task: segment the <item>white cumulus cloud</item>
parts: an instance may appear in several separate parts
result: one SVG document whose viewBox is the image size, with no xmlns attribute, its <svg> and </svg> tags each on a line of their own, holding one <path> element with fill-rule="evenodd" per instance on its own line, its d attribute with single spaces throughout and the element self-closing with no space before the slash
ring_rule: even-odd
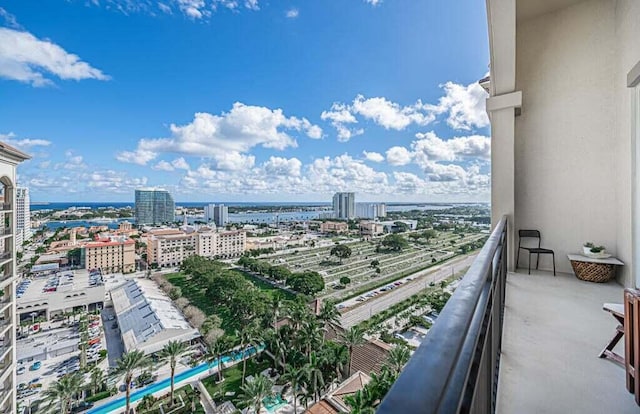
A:
<svg viewBox="0 0 640 414">
<path fill-rule="evenodd" d="M 305 118 L 289 117 L 285 116 L 283 110 L 235 103 L 230 112 L 216 115 L 208 113 L 196 113 L 192 122 L 184 125 L 170 124 L 171 136 L 167 138 L 151 139 L 140 139 L 136 150 L 119 152 L 116 157 L 119 161 L 145 165 L 162 153 L 170 153 L 193 156 L 214 158 L 220 166 L 228 167 L 239 162 L 246 166 L 248 158 L 240 159 L 240 154 L 245 154 L 251 149 L 257 146 L 278 150 L 297 146 L 296 140 L 290 133 L 295 132 L 304 134 L 310 138 L 317 139 L 323 137 L 321 128 L 312 124 Z"/>
<path fill-rule="evenodd" d="M 482 128 L 489 125 L 489 120 L 485 108 L 486 99 L 488 95 L 484 89 L 476 82 L 470 84 L 465 86 L 451 82 L 446 82 L 443 87 L 446 96 L 441 97 L 437 106 L 439 113 L 448 113 L 447 120 L 447 124 L 455 129 L 462 130 L 471 130 L 475 128 Z"/>
<path fill-rule="evenodd" d="M 381 154 L 376 152 L 369 152 L 365 150 L 363 153 L 364 157 L 368 160 L 374 162 L 380 162 L 384 161 L 385 157 Z"/>
<path fill-rule="evenodd" d="M 98 69 L 83 61 L 76 55 L 66 52 L 63 48 L 48 40 L 40 40 L 28 32 L 0 27 L 0 77 L 7 79 L 28 83 L 34 86 L 44 86 L 54 84 L 49 77 L 54 76 L 64 80 L 81 80 L 86 79 L 109 80 L 108 76 Z"/>
<path fill-rule="evenodd" d="M 390 148 L 386 152 L 386 158 L 388 163 L 395 166 L 400 166 L 409 164 L 412 160 L 412 156 L 411 152 L 404 147 L 395 146 Z"/>
<path fill-rule="evenodd" d="M 285 16 L 288 18 L 294 19 L 298 17 L 299 15 L 299 10 L 295 8 L 293 8 L 286 11 Z"/>
</svg>

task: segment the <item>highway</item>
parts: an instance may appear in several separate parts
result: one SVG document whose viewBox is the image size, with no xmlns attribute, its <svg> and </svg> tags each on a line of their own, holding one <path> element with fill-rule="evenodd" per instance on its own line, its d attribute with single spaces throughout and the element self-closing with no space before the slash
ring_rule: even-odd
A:
<svg viewBox="0 0 640 414">
<path fill-rule="evenodd" d="M 347 329 L 388 308 L 393 305 L 406 299 L 426 288 L 430 282 L 438 282 L 449 277 L 454 273 L 470 266 L 477 254 L 456 258 L 440 265 L 407 276 L 413 280 L 407 281 L 407 278 L 399 279 L 404 283 L 391 291 L 383 292 L 362 302 L 358 302 L 355 297 L 339 304 L 343 308 L 350 308 L 343 313 L 341 319 L 342 326 Z M 380 291 L 380 288 L 369 291 L 371 292 Z M 360 296 L 366 296 L 367 292 Z"/>
</svg>

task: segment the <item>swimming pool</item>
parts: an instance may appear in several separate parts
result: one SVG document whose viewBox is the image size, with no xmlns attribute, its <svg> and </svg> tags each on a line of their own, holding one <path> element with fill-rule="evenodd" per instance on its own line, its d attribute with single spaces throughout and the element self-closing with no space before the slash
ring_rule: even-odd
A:
<svg viewBox="0 0 640 414">
<path fill-rule="evenodd" d="M 288 404 L 289 403 L 280 396 L 281 395 L 277 395 L 275 396 L 265 397 L 262 401 L 264 406 L 267 410 L 268 412 L 272 413 L 276 411 L 280 408 Z"/>
<path fill-rule="evenodd" d="M 130 403 L 132 404 L 140 400 L 147 395 L 153 394 L 162 390 L 170 387 L 170 377 L 163 380 L 152 384 L 140 390 L 132 392 L 130 396 Z M 126 397 L 123 397 L 87 411 L 87 414 L 106 414 L 113 413 L 126 406 Z M 175 383 L 198 376 L 204 372 L 217 367 L 217 361 L 210 364 L 206 363 L 202 364 L 178 374 L 175 377 Z M 257 350 L 252 345 L 243 352 L 229 354 L 222 356 L 221 361 L 225 363 L 232 361 L 240 361 L 245 356 L 250 356 L 263 350 L 264 346 L 259 347 Z"/>
</svg>

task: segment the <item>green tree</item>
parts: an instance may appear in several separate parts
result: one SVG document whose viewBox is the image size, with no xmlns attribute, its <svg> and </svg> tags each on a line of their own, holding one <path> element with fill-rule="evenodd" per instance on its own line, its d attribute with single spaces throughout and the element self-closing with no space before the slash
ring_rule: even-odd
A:
<svg viewBox="0 0 640 414">
<path fill-rule="evenodd" d="M 245 384 L 241 386 L 241 394 L 240 396 L 242 404 L 248 407 L 253 407 L 256 413 L 260 412 L 262 405 L 262 400 L 272 394 L 272 382 L 267 378 L 259 374 L 252 382 Z"/>
<path fill-rule="evenodd" d="M 394 376 L 398 376 L 401 371 L 410 358 L 410 351 L 406 346 L 398 345 L 391 349 L 388 355 L 388 364 L 391 371 Z"/>
<path fill-rule="evenodd" d="M 379 260 L 375 259 L 370 263 L 370 265 L 373 269 L 374 268 L 379 266 L 380 264 Z"/>
<path fill-rule="evenodd" d="M 300 390 L 301 384 L 303 384 L 305 380 L 305 370 L 301 368 L 291 367 L 287 372 L 283 374 L 282 379 L 290 383 L 291 387 L 291 391 L 293 396 L 293 412 L 297 414 L 297 401 L 300 394 Z"/>
<path fill-rule="evenodd" d="M 345 402 L 349 405 L 351 414 L 374 414 L 375 411 L 371 404 L 371 398 L 367 386 L 361 390 L 356 391 L 356 393 L 345 397 Z"/>
<path fill-rule="evenodd" d="M 104 373 L 102 369 L 97 366 L 90 371 L 90 384 L 92 392 L 94 395 L 103 387 L 104 381 Z"/>
<path fill-rule="evenodd" d="M 351 256 L 352 252 L 350 248 L 347 245 L 341 244 L 333 247 L 330 252 L 330 255 L 338 257 L 340 259 L 340 263 L 342 263 L 342 260 Z"/>
<path fill-rule="evenodd" d="M 406 239 L 402 236 L 398 234 L 388 234 L 382 241 L 382 245 L 391 250 L 396 251 L 401 251 L 407 247 L 408 247 L 408 243 Z"/>
<path fill-rule="evenodd" d="M 137 371 L 146 367 L 151 363 L 150 359 L 141 351 L 135 350 L 124 354 L 117 360 L 115 368 L 113 372 L 113 376 L 124 378 L 124 382 L 126 389 L 126 409 L 125 413 L 130 413 L 130 390 L 133 379 L 136 372 Z"/>
<path fill-rule="evenodd" d="M 339 280 L 341 285 L 347 285 L 352 282 L 350 278 L 346 276 L 342 276 Z"/>
<path fill-rule="evenodd" d="M 364 333 L 361 329 L 355 326 L 342 333 L 340 340 L 347 348 L 349 353 L 349 357 L 348 370 L 347 376 L 351 375 L 352 367 L 353 352 L 354 348 L 364 342 Z"/>
<path fill-rule="evenodd" d="M 169 292 L 168 296 L 174 301 L 181 297 L 182 297 L 182 291 L 180 287 L 173 287 Z"/>
<path fill-rule="evenodd" d="M 305 379 L 306 385 L 309 391 L 313 392 L 314 402 L 317 400 L 324 385 L 324 380 L 322 368 L 324 361 L 319 355 L 314 352 L 312 352 L 309 357 L 309 361 L 303 368 L 305 375 Z"/>
<path fill-rule="evenodd" d="M 49 401 L 48 408 L 55 406 L 59 408 L 59 411 L 63 414 L 70 412 L 71 407 L 71 403 L 75 396 L 81 391 L 83 379 L 79 373 L 72 373 L 64 376 L 57 381 L 51 383 L 48 389 L 43 394 L 45 401 Z"/>
<path fill-rule="evenodd" d="M 168 342 L 159 353 L 160 360 L 165 362 L 168 361 L 170 366 L 170 377 L 171 381 L 170 392 L 170 405 L 173 405 L 174 401 L 174 387 L 175 371 L 178 359 L 187 351 L 186 345 L 182 342 L 173 340 Z"/>
<path fill-rule="evenodd" d="M 294 273 L 288 278 L 286 283 L 293 289 L 301 293 L 308 295 L 313 295 L 318 292 L 323 290 L 325 286 L 323 277 L 319 273 L 311 271 L 307 271 L 302 273 Z"/>
<path fill-rule="evenodd" d="M 340 318 L 341 320 L 341 315 L 336 306 L 336 302 L 331 299 L 324 299 L 322 305 L 322 306 L 318 319 L 324 323 L 337 326 L 341 325 Z"/>
<path fill-rule="evenodd" d="M 229 337 L 225 336 L 218 337 L 211 345 L 210 343 L 208 347 L 204 357 L 207 363 L 216 365 L 218 372 L 218 382 L 222 382 L 223 378 L 224 363 L 222 359 L 222 355 L 232 347 L 233 342 Z"/>
</svg>

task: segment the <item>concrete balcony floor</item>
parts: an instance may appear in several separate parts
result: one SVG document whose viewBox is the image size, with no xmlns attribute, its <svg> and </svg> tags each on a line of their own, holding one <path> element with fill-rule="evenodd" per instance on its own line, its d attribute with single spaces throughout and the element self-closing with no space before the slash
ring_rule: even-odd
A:
<svg viewBox="0 0 640 414">
<path fill-rule="evenodd" d="M 610 360 L 597 357 L 613 335 L 617 324 L 612 315 L 601 309 L 604 302 L 623 303 L 623 287 L 615 282 L 600 284 L 581 281 L 572 274 L 560 274 L 555 279 L 552 273 L 532 271 L 531 275 L 526 274 L 526 270 L 519 269 L 517 273 L 508 273 L 507 281 L 503 345 L 499 379 L 497 412 L 502 414 L 545 413 L 639 413 L 640 409 L 626 389 L 624 368 Z M 624 337 L 615 349 L 618 354 L 624 355 Z"/>
</svg>

